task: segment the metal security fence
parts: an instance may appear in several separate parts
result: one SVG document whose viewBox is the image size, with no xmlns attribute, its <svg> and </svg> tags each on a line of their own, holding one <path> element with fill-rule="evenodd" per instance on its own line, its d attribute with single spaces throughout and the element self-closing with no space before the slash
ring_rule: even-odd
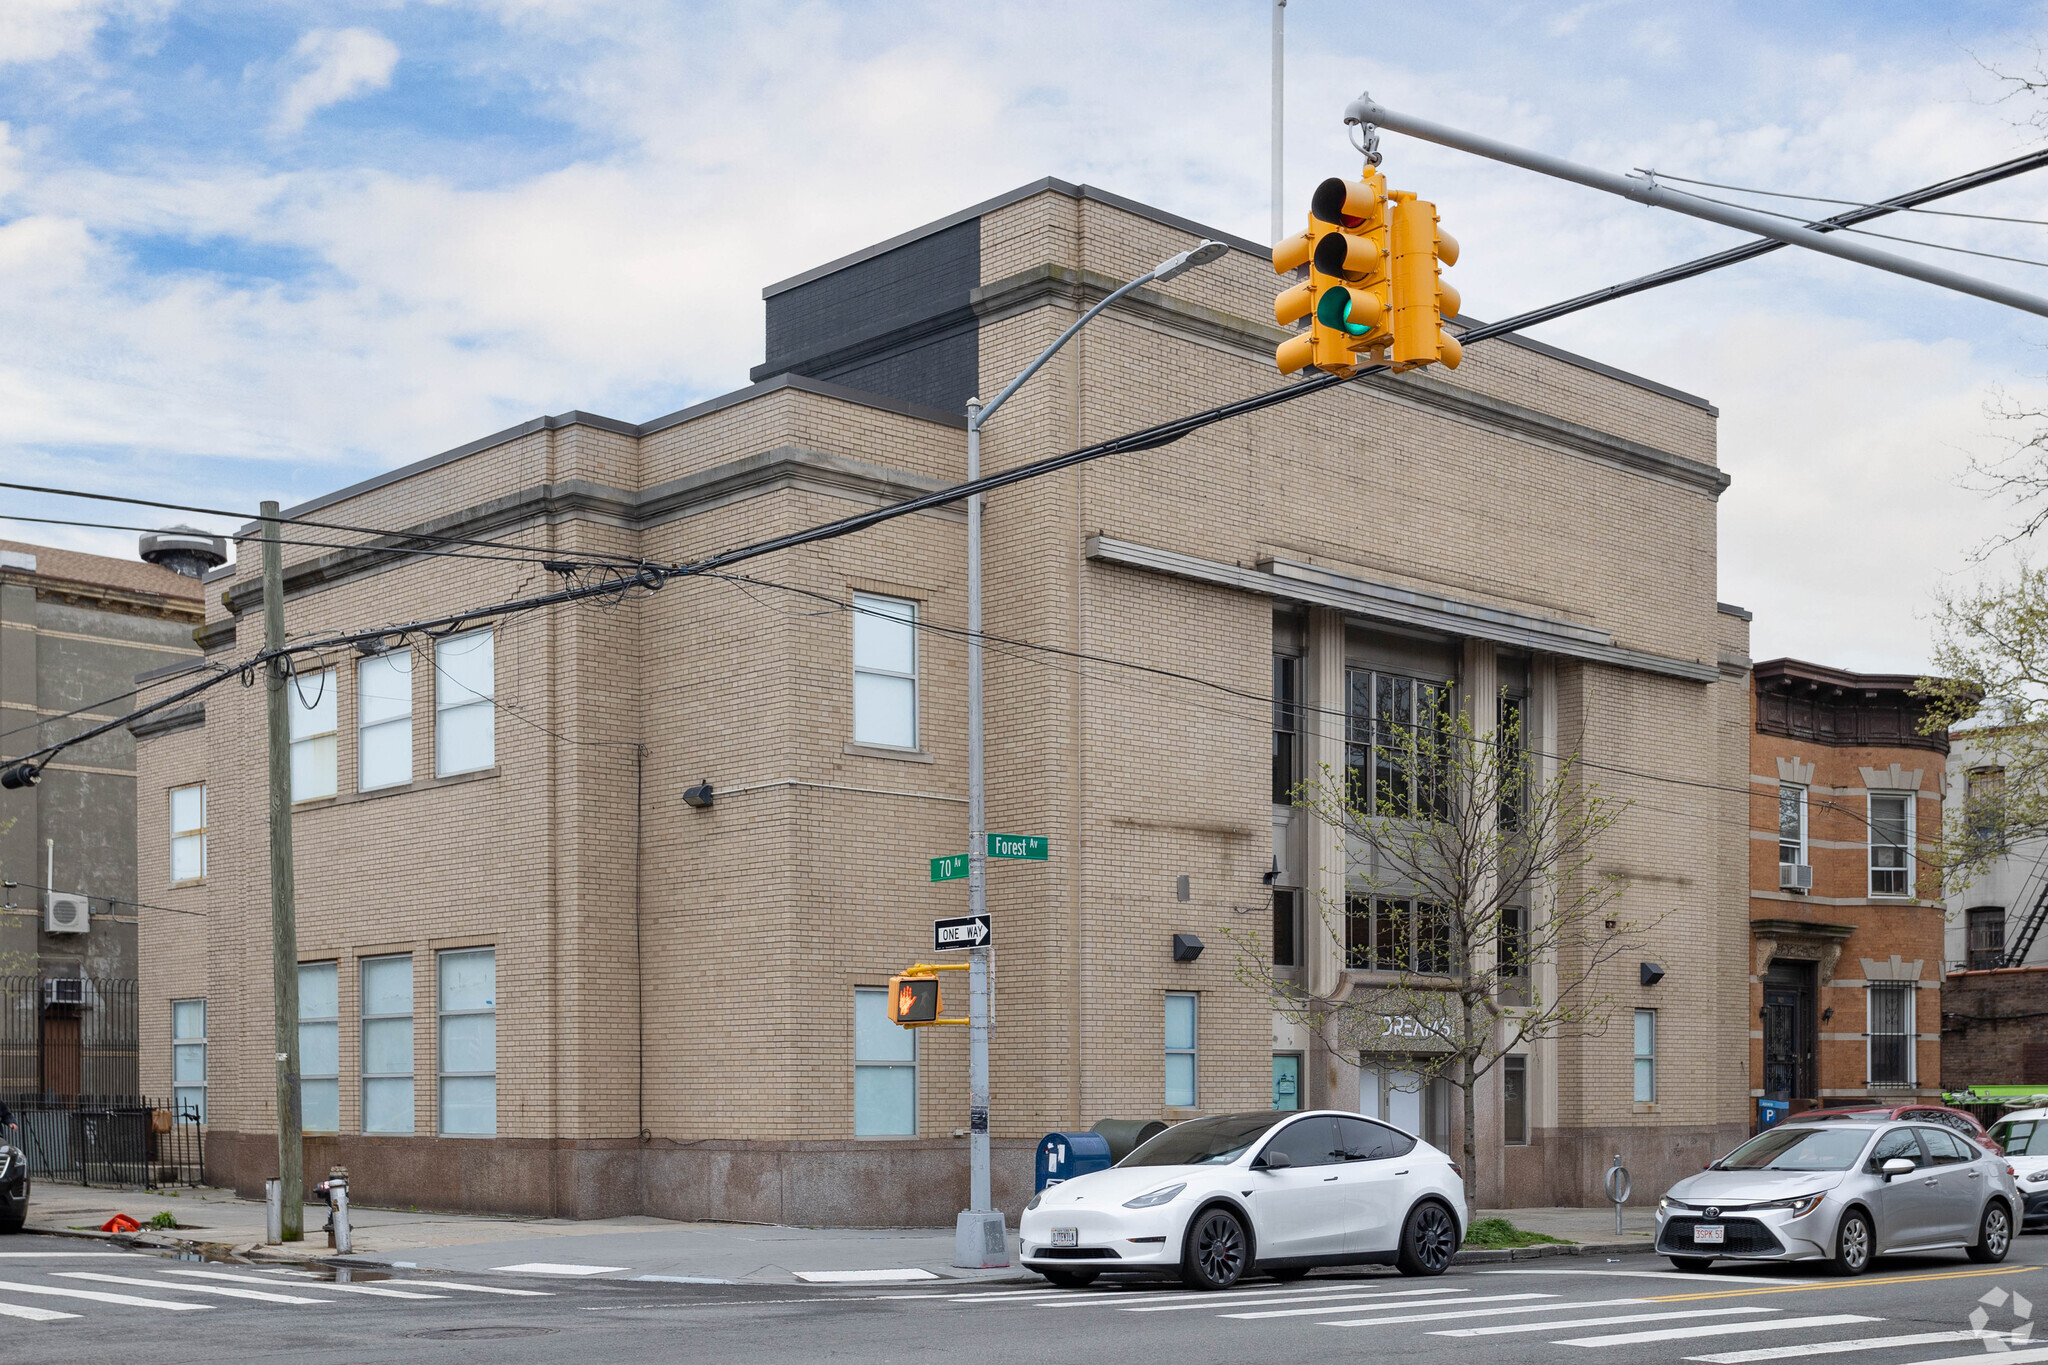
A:
<svg viewBox="0 0 2048 1365">
<path fill-rule="evenodd" d="M 53 1182 L 138 1188 L 200 1184 L 203 1177 L 203 1130 L 196 1107 L 134 1096 L 74 1096 L 61 1100 L 39 1095 L 2 1096 L 13 1110 L 19 1130 L 19 1144 L 28 1156 L 32 1177 Z"/>
<path fill-rule="evenodd" d="M 0 1094 L 25 1094 L 69 1100 L 82 1095 L 134 1095 L 140 1090 L 137 1018 L 137 983 L 131 978 L 61 978 L 36 975 L 0 975 Z"/>
</svg>

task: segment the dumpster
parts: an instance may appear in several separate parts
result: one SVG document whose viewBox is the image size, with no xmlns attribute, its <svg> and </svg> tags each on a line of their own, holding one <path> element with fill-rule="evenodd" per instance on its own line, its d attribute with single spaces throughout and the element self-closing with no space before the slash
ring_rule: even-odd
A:
<svg viewBox="0 0 2048 1365">
<path fill-rule="evenodd" d="M 1093 1125 L 1092 1132 L 1104 1138 L 1108 1143 L 1112 1162 L 1120 1161 L 1139 1145 L 1167 1129 L 1168 1125 L 1158 1120 L 1104 1119 Z"/>
<path fill-rule="evenodd" d="M 1036 1189 L 1041 1192 L 1050 1186 L 1083 1174 L 1106 1169 L 1112 1164 L 1110 1143 L 1097 1133 L 1071 1133 L 1056 1132 L 1045 1135 L 1038 1145 L 1035 1166 Z"/>
</svg>

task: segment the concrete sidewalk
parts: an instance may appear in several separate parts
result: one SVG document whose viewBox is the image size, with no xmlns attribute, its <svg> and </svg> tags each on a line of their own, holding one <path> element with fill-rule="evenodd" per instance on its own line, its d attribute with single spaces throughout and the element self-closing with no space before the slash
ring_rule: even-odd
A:
<svg viewBox="0 0 2048 1365">
<path fill-rule="evenodd" d="M 952 1268 L 953 1229 L 816 1229 L 728 1223 L 684 1223 L 641 1216 L 583 1221 L 356 1207 L 351 1210 L 355 1244 L 348 1263 L 471 1272 L 481 1271 L 718 1283 L 908 1283 L 922 1281 L 993 1281 L 1037 1278 L 1014 1264 L 1018 1247 L 1011 1233 L 1012 1268 L 981 1271 Z M 162 1211 L 171 1213 L 179 1227 L 126 1235 L 122 1242 L 261 1259 L 327 1259 L 324 1206 L 307 1206 L 305 1243 L 264 1247 L 264 1206 L 220 1189 L 130 1192 L 43 1183 L 36 1186 L 28 1218 L 31 1231 L 99 1237 L 98 1227 L 119 1211 L 145 1224 Z M 1627 1210 L 1627 1234 L 1616 1239 L 1612 1208 L 1482 1211 L 1481 1217 L 1504 1216 L 1518 1227 L 1566 1239 L 1574 1245 L 1460 1253 L 1460 1261 L 1519 1260 L 1561 1255 L 1606 1256 L 1649 1252 L 1655 1217 L 1649 1208 Z"/>
</svg>

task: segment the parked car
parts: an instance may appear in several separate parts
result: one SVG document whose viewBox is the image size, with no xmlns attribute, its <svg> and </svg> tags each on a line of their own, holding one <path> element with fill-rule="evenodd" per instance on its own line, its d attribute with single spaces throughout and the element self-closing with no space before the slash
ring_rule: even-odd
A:
<svg viewBox="0 0 2048 1365">
<path fill-rule="evenodd" d="M 1936 1122 L 1947 1126 L 1994 1153 L 2001 1153 L 2002 1149 L 1976 1117 L 1962 1110 L 1936 1105 L 1913 1104 L 1892 1106 L 1882 1105 L 1845 1107 L 1811 1110 L 1789 1115 L 1783 1122 L 1823 1122 L 1849 1119 L 1865 1121 L 1880 1120 Z"/>
<path fill-rule="evenodd" d="M 1879 1254 L 1961 1249 L 1975 1262 L 2001 1262 L 2008 1253 L 2021 1200 L 2007 1161 L 1962 1138 L 1954 1129 L 1929 1123 L 1839 1120 L 1780 1124 L 1747 1141 L 1701 1173 L 1679 1181 L 1659 1203 L 1657 1250 L 1683 1270 L 1704 1270 L 1717 1257 L 1745 1260 L 1827 1260 L 1844 1275 L 1861 1274 Z"/>
<path fill-rule="evenodd" d="M 2002 1147 L 2024 1202 L 2021 1217 L 2021 1230 L 2034 1230 L 2048 1225 L 2048 1108 L 2029 1108 L 2001 1116 L 1992 1124 L 1991 1135 Z"/>
<path fill-rule="evenodd" d="M 17 1233 L 23 1229 L 27 1213 L 31 1182 L 27 1155 L 18 1145 L 18 1132 L 11 1122 L 0 1121 L 0 1234 Z M 5 1106 L 0 1104 L 0 1118 L 8 1115 Z"/>
<path fill-rule="evenodd" d="M 1441 1275 L 1461 1243 L 1468 1218 L 1461 1173 L 1445 1154 L 1407 1132 L 1354 1113 L 1267 1111 L 1217 1116 L 1181 1122 L 1142 1144 L 1115 1166 L 1052 1185 L 1031 1199 L 1020 1220 L 1021 1263 L 1060 1287 L 1081 1288 L 1105 1272 L 1175 1272 L 1193 1289 L 1224 1289 L 1253 1272 L 1294 1280 L 1318 1265 L 1393 1264 L 1405 1275 Z"/>
</svg>

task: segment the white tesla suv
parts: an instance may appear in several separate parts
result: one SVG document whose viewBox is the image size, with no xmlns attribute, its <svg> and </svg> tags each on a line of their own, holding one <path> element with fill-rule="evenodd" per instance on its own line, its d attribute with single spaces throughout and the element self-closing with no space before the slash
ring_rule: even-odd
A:
<svg viewBox="0 0 2048 1365">
<path fill-rule="evenodd" d="M 1222 1289 L 1255 1272 L 1292 1280 L 1321 1265 L 1392 1264 L 1408 1275 L 1440 1275 L 1460 1245 L 1468 1218 L 1460 1171 L 1443 1152 L 1390 1125 L 1352 1113 L 1265 1111 L 1183 1121 L 1141 1145 L 1115 1167 L 1052 1185 L 1031 1199 L 1019 1222 L 1023 1264 L 1061 1287 L 1083 1287 L 1104 1272 L 1176 1272 L 1193 1289 Z"/>
</svg>

